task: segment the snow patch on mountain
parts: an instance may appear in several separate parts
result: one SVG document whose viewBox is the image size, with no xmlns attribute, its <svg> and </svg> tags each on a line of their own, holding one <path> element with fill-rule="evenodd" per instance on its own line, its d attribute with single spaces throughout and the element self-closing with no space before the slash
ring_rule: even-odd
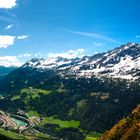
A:
<svg viewBox="0 0 140 140">
<path fill-rule="evenodd" d="M 139 78 L 140 74 L 140 44 L 132 43 L 128 43 L 125 45 L 121 45 L 123 46 L 114 49 L 105 53 L 97 54 L 96 54 L 92 56 L 85 56 L 82 58 L 75 58 L 69 59 L 61 57 L 50 58 L 46 59 L 32 59 L 22 66 L 24 67 L 29 67 L 40 70 L 54 69 L 59 74 L 64 76 L 68 75 L 81 76 L 91 77 L 92 76 L 106 76 L 118 78 L 129 79 L 135 79 Z"/>
</svg>

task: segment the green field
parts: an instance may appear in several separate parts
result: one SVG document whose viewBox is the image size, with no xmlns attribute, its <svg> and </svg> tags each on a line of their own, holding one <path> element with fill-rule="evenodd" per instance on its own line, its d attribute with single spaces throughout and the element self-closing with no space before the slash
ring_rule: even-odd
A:
<svg viewBox="0 0 140 140">
<path fill-rule="evenodd" d="M 28 117 L 33 117 L 31 116 L 38 117 L 39 117 L 39 114 L 35 111 L 29 111 L 28 113 L 27 111 Z"/>
<path fill-rule="evenodd" d="M 96 132 L 92 132 L 88 134 L 85 140 L 98 140 L 100 138 L 101 134 Z"/>
<path fill-rule="evenodd" d="M 41 125 L 50 124 L 57 124 L 61 127 L 59 128 L 70 128 L 70 127 L 74 128 L 78 128 L 80 126 L 80 122 L 78 121 L 70 120 L 72 121 L 64 121 L 57 119 L 52 118 L 54 117 L 46 117 L 48 118 L 43 118 L 42 122 L 41 120 Z"/>
<path fill-rule="evenodd" d="M 90 137 L 87 136 L 85 140 L 98 140 L 98 138 Z"/>
<path fill-rule="evenodd" d="M 13 133 L 15 132 L 8 131 L 4 129 L 0 128 L 0 135 L 1 135 L 5 136 L 14 140 L 24 140 L 22 139 L 27 140 L 31 139 L 31 137 L 25 136 L 21 134 Z"/>
<path fill-rule="evenodd" d="M 28 94 L 32 95 L 33 97 L 40 96 L 37 94 L 41 94 L 48 95 L 52 92 L 50 90 L 36 89 L 35 89 L 31 87 L 30 88 L 24 89 L 21 90 L 21 94 L 25 93 Z"/>
<path fill-rule="evenodd" d="M 26 134 L 24 135 L 25 134 L 20 134 L 13 132 L 11 132 L 11 131 L 0 128 L 0 134 L 1 136 L 5 136 L 7 138 L 15 140 L 30 140 L 39 138 L 47 140 L 50 140 L 50 138 L 42 133 L 40 132 L 37 133 L 33 136 L 27 136 Z"/>
</svg>

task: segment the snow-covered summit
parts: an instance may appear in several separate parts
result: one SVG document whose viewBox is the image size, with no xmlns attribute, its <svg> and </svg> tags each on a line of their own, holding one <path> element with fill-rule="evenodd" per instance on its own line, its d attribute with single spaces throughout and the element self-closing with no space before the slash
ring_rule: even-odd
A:
<svg viewBox="0 0 140 140">
<path fill-rule="evenodd" d="M 64 65 L 72 63 L 73 61 L 77 61 L 75 60 L 80 58 L 70 59 L 69 59 L 61 57 L 50 57 L 52 58 L 48 58 L 46 59 L 42 58 L 38 59 L 39 58 L 34 58 L 24 64 L 22 67 L 30 67 L 35 68 L 42 69 L 46 70 L 44 69 L 50 69 L 57 68 Z"/>
<path fill-rule="evenodd" d="M 128 42 L 130 43 L 128 43 L 105 53 L 101 53 L 93 55 L 94 56 L 84 56 L 83 58 L 79 58 L 69 59 L 61 57 L 52 58 L 44 59 L 39 59 L 35 58 L 29 61 L 22 66 L 25 67 L 29 67 L 42 70 L 50 69 L 54 69 L 55 70 L 61 75 L 66 76 L 66 75 L 85 76 L 90 77 L 94 75 L 97 76 L 106 76 L 119 78 L 130 79 L 135 79 L 139 77 L 140 75 L 140 44 Z"/>
</svg>

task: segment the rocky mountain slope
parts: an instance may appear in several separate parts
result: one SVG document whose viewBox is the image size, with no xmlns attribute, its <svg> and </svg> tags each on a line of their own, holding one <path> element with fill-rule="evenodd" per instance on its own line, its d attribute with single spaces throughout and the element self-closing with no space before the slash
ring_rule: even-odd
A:
<svg viewBox="0 0 140 140">
<path fill-rule="evenodd" d="M 60 57 L 55 58 L 41 59 L 34 58 L 23 65 L 23 69 L 28 67 L 42 71 L 44 71 L 47 69 L 52 69 L 62 76 L 75 76 L 79 77 L 83 76 L 90 77 L 94 75 L 95 76 L 104 76 L 117 78 L 130 79 L 138 79 L 140 74 L 140 44 L 134 43 L 128 43 L 125 45 L 123 45 L 119 47 L 105 53 L 98 54 L 91 56 L 85 56 L 82 58 L 69 59 Z"/>
<path fill-rule="evenodd" d="M 140 140 L 140 105 L 138 105 L 136 109 L 133 110 L 130 116 L 125 119 L 122 120 L 114 126 L 111 130 L 107 132 L 102 136 L 100 140 Z"/>
</svg>

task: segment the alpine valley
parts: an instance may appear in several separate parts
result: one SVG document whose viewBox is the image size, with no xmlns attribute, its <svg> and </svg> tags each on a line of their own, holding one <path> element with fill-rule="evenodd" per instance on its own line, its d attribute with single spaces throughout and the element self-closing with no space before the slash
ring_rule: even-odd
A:
<svg viewBox="0 0 140 140">
<path fill-rule="evenodd" d="M 140 44 L 128 42 L 129 43 L 104 53 L 99 53 L 92 56 L 85 56 L 81 58 L 76 58 L 70 59 L 59 57 L 44 59 L 33 58 L 20 67 L 7 70 L 0 71 L 1 76 L 0 81 L 0 96 L 1 94 L 0 103 L 0 120 L 1 124 L 0 133 L 2 138 L 9 139 L 25 139 L 29 140 L 32 139 L 41 140 L 45 139 L 60 140 L 60 139 L 67 140 L 94 140 L 98 139 L 105 140 L 127 140 L 132 138 L 136 130 L 137 134 L 137 140 L 140 140 L 139 127 L 139 115 L 140 117 L 139 105 L 132 113 L 132 111 L 140 102 Z M 129 128 L 129 133 L 125 133 L 125 137 L 121 134 L 128 130 L 126 126 L 130 126 Z M 130 129 L 131 125 L 136 129 Z M 134 123 L 136 119 L 138 123 Z"/>
</svg>

